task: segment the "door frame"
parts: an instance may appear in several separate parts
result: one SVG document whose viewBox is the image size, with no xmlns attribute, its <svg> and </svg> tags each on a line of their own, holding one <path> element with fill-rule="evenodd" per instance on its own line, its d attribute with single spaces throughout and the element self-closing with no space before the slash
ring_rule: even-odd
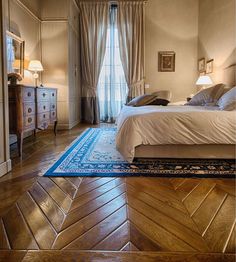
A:
<svg viewBox="0 0 236 262">
<path fill-rule="evenodd" d="M 11 171 L 12 167 L 11 166 L 10 152 L 9 139 L 9 116 L 8 107 L 9 109 L 8 102 L 8 91 L 7 70 L 6 48 L 6 11 L 5 0 L 0 0 L 0 89 L 2 86 L 3 96 L 3 123 L 4 145 L 3 143 L 4 151 L 4 158 L 3 163 L 0 164 L 0 177 Z"/>
</svg>

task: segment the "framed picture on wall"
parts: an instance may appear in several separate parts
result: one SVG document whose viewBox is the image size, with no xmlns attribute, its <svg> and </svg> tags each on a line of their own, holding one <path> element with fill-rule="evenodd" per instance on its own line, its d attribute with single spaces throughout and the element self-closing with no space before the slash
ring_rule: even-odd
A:
<svg viewBox="0 0 236 262">
<path fill-rule="evenodd" d="M 198 69 L 199 73 L 201 73 L 205 72 L 206 66 L 205 58 L 202 58 L 198 60 Z"/>
<path fill-rule="evenodd" d="M 213 73 L 214 59 L 210 59 L 212 60 L 207 61 L 206 66 L 206 74 L 210 74 Z"/>
<path fill-rule="evenodd" d="M 158 52 L 158 71 L 161 72 L 175 72 L 175 52 L 171 51 L 160 51 L 162 52 Z"/>
</svg>

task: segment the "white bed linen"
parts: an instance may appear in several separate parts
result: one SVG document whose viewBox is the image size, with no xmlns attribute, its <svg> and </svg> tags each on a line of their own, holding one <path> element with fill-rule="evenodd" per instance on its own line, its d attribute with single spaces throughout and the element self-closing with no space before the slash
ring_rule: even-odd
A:
<svg viewBox="0 0 236 262">
<path fill-rule="evenodd" d="M 236 111 L 220 111 L 218 107 L 186 106 L 166 106 L 168 107 L 155 106 L 133 107 L 125 106 L 118 117 L 117 122 L 117 128 L 116 145 L 118 150 L 124 157 L 127 161 L 132 162 L 135 154 L 135 147 L 142 145 L 171 145 L 176 144 L 181 145 L 192 145 L 196 144 L 200 145 L 205 144 L 236 144 Z"/>
</svg>

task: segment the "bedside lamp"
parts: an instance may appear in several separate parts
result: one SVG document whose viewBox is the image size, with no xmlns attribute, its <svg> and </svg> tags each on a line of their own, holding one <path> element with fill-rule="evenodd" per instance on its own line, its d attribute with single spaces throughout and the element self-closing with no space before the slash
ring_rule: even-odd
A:
<svg viewBox="0 0 236 262">
<path fill-rule="evenodd" d="M 34 72 L 33 77 L 35 80 L 35 85 L 37 88 L 37 81 L 39 77 L 39 76 L 38 72 L 42 72 L 44 70 L 42 65 L 40 61 L 38 60 L 31 60 L 29 64 L 28 69 L 29 71 L 33 71 Z"/>
<path fill-rule="evenodd" d="M 198 91 L 202 91 L 201 90 L 206 88 L 206 86 L 214 84 L 213 83 L 212 79 L 208 76 L 204 75 L 203 75 L 199 77 L 196 83 L 197 86 L 200 86 L 200 90 Z"/>
<path fill-rule="evenodd" d="M 18 70 L 16 71 L 20 71 L 21 65 L 21 60 L 17 59 L 13 62 L 13 69 Z"/>
</svg>

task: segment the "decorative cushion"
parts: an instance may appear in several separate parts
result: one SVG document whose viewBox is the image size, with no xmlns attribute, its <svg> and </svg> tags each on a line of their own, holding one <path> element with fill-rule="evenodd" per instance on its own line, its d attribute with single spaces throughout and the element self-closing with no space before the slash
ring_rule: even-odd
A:
<svg viewBox="0 0 236 262">
<path fill-rule="evenodd" d="M 146 95 L 142 95 L 137 97 L 130 101 L 127 105 L 130 106 L 138 107 L 148 105 L 154 101 L 157 97 L 155 95 L 145 94 Z"/>
<path fill-rule="evenodd" d="M 236 110 L 236 85 L 235 87 L 231 89 L 221 97 L 217 103 L 218 107 L 219 106 L 221 110 L 231 111 Z"/>
<path fill-rule="evenodd" d="M 159 90 L 161 91 L 157 91 L 153 93 L 152 94 L 152 95 L 156 95 L 156 97 L 170 101 L 172 96 L 172 95 L 171 91 L 167 90 Z"/>
<path fill-rule="evenodd" d="M 166 106 L 168 105 L 170 101 L 169 101 L 165 99 L 160 98 L 156 98 L 154 101 L 149 104 L 149 105 L 153 105 Z"/>
<path fill-rule="evenodd" d="M 216 85 L 211 87 L 203 90 L 197 93 L 186 105 L 196 106 L 215 105 L 217 104 L 217 102 L 222 95 L 226 92 L 226 85 L 222 84 L 218 84 Z"/>
</svg>

